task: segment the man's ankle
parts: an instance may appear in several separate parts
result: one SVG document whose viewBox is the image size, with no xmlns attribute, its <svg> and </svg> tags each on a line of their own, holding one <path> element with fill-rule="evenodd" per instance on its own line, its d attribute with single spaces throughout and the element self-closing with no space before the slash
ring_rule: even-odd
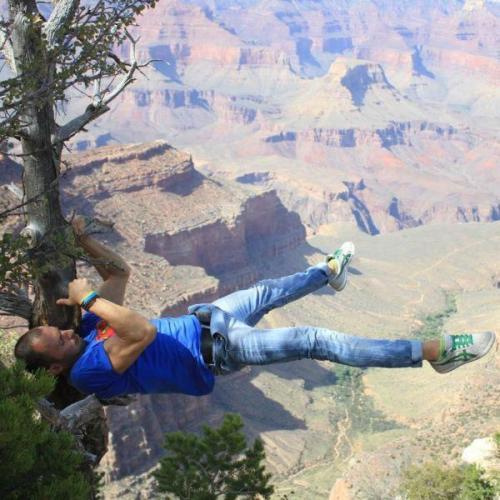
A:
<svg viewBox="0 0 500 500">
<path fill-rule="evenodd" d="M 327 263 L 327 265 L 330 271 L 332 276 L 337 276 L 339 272 L 339 267 L 338 262 L 334 259 L 330 259 Z"/>
<path fill-rule="evenodd" d="M 431 340 L 423 342 L 423 359 L 429 361 L 437 361 L 441 354 L 441 343 L 439 339 Z"/>
</svg>

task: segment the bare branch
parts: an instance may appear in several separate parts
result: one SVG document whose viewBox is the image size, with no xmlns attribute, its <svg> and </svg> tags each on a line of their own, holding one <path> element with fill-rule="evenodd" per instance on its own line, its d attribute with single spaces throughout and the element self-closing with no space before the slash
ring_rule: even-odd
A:
<svg viewBox="0 0 500 500">
<path fill-rule="evenodd" d="M 0 14 L 0 49 L 3 53 L 6 61 L 13 72 L 17 75 L 17 70 L 13 50 L 12 44 L 10 40 L 10 35 L 8 32 L 4 18 Z"/>
<path fill-rule="evenodd" d="M 101 99 L 101 79 L 96 79 L 94 83 L 94 100 L 98 100 L 99 102 Z"/>
<path fill-rule="evenodd" d="M 94 465 L 98 463 L 102 455 L 107 450 L 107 428 L 106 419 L 103 407 L 97 398 L 93 394 L 82 400 L 76 402 L 59 411 L 47 400 L 43 399 L 38 402 L 38 409 L 43 419 L 47 421 L 57 430 L 64 430 L 74 435 L 76 439 L 77 446 L 84 454 L 87 461 Z M 101 456 L 98 456 L 87 449 L 86 445 L 88 441 L 95 440 L 96 436 L 105 442 L 99 443 L 99 449 L 91 451 L 97 451 Z"/>
<path fill-rule="evenodd" d="M 120 59 L 117 55 L 110 51 L 109 53 L 108 51 L 108 57 L 114 60 L 119 67 L 125 72 L 130 65 L 130 63 L 125 62 Z"/>
<path fill-rule="evenodd" d="M 52 145 L 56 146 L 60 143 L 66 141 L 76 134 L 84 129 L 86 125 L 100 116 L 109 110 L 109 108 L 105 106 L 99 106 L 89 105 L 85 112 L 72 120 L 65 125 L 61 127 L 56 135 L 55 141 Z"/>
<path fill-rule="evenodd" d="M 47 45 L 49 49 L 53 49 L 57 44 L 67 33 L 69 27 L 80 4 L 80 0 L 59 0 L 56 5 L 49 19 L 45 25 L 43 31 L 47 38 Z"/>
<path fill-rule="evenodd" d="M 42 196 L 54 190 L 54 189 L 58 189 L 58 184 L 60 179 L 67 175 L 71 168 L 71 165 L 67 162 L 61 160 L 61 162 L 65 164 L 68 168 L 68 169 L 61 173 L 61 175 L 52 181 L 48 188 L 29 199 L 20 204 L 19 204 L 0 213 L 0 219 L 4 217 L 18 209 L 23 207 L 35 201 Z"/>
<path fill-rule="evenodd" d="M 12 193 L 17 199 L 22 201 L 23 197 L 23 194 L 22 189 L 13 183 L 11 183 L 4 187 L 8 190 L 8 191 Z"/>
<path fill-rule="evenodd" d="M 45 191 L 42 192 L 20 204 L 13 207 L 2 212 L 0 212 L 0 219 L 10 213 L 16 211 L 16 210 L 25 206 L 35 201 L 42 196 L 55 189 L 57 189 L 58 185 L 58 178 L 56 178 Z"/>
<path fill-rule="evenodd" d="M 67 140 L 91 122 L 107 111 L 107 104 L 123 91 L 125 87 L 134 81 L 134 72 L 149 64 L 131 67 L 130 62 L 123 61 L 110 50 L 114 43 L 120 45 L 129 37 L 134 47 L 135 43 L 126 31 L 126 27 L 132 24 L 133 17 L 144 8 L 154 6 L 154 0 L 124 0 L 120 2 L 108 2 L 98 0 L 92 5 L 85 4 L 85 8 L 80 7 L 82 0 L 58 0 L 48 21 L 44 22 L 43 30 L 49 50 L 49 75 L 59 68 L 57 75 L 65 75 L 62 79 L 48 78 L 35 90 L 27 89 L 18 97 L 13 90 L 20 88 L 24 81 L 32 76 L 29 68 L 24 69 L 22 75 L 6 80 L 0 92 L 11 97 L 0 104 L 0 137 L 19 136 L 23 131 L 23 126 L 19 122 L 24 106 L 38 99 L 52 94 L 56 101 L 65 100 L 64 93 L 70 87 L 83 83 L 86 87 L 97 79 L 101 79 L 121 74 L 125 77 L 114 91 L 103 90 L 93 99 L 91 107 L 61 130 L 53 138 L 56 154 L 60 147 L 58 135 Z M 81 48 L 73 53 L 75 38 Z M 99 25 L 99 29 L 96 33 L 86 28 Z M 104 49 L 96 56 L 93 47 L 100 47 Z M 9 24 L 3 23 L 4 33 L 9 31 Z"/>
<path fill-rule="evenodd" d="M 134 81 L 133 75 L 137 69 L 144 66 L 137 63 L 135 51 L 136 41 L 128 33 L 127 35 L 131 42 L 130 54 L 131 58 L 130 67 L 127 74 L 107 96 L 104 100 L 99 91 L 96 96 L 97 100 L 87 108 L 83 114 L 75 118 L 65 125 L 61 127 L 56 135 L 56 139 L 54 146 L 61 142 L 65 142 L 78 132 L 84 129 L 86 125 L 100 116 L 109 110 L 109 103 L 115 99 L 128 85 Z"/>
<path fill-rule="evenodd" d="M 32 315 L 32 305 L 25 291 L 19 287 L 10 286 L 8 290 L 4 290 L 0 291 L 0 311 L 2 311 L 2 315 L 20 317 L 29 321 Z"/>
</svg>

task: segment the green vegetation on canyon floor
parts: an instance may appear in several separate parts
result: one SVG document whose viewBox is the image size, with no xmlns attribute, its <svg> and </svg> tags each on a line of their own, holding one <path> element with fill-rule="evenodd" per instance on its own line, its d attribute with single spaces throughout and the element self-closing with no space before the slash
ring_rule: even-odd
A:
<svg viewBox="0 0 500 500">
<path fill-rule="evenodd" d="M 405 471 L 402 484 L 402 491 L 408 500 L 493 500 L 500 491 L 498 478 L 487 477 L 482 469 L 473 464 L 450 467 L 436 462 L 428 462 L 421 466 L 412 466 Z"/>
<path fill-rule="evenodd" d="M 447 292 L 445 294 L 445 307 L 443 310 L 423 316 L 421 320 L 421 326 L 413 332 L 417 338 L 424 340 L 435 338 L 443 333 L 443 328 L 445 323 L 453 314 L 457 313 L 456 297 L 451 293 Z"/>
</svg>

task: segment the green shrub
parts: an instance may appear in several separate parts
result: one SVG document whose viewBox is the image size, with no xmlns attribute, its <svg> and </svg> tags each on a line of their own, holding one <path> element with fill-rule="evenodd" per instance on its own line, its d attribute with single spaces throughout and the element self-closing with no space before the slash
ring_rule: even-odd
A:
<svg viewBox="0 0 500 500">
<path fill-rule="evenodd" d="M 39 417 L 36 410 L 36 402 L 53 389 L 54 379 L 47 374 L 39 373 L 35 376 L 27 374 L 19 362 L 8 368 L 0 368 L 0 498 L 7 500 L 28 499 L 88 499 L 91 495 L 92 487 L 79 469 L 84 457 L 75 449 L 73 438 L 69 433 L 51 431 L 48 424 Z"/>
<path fill-rule="evenodd" d="M 259 498 L 269 498 L 275 489 L 269 483 L 270 477 L 261 463 L 266 457 L 261 439 L 256 439 L 252 447 L 247 447 L 246 438 L 242 432 L 243 424 L 239 416 L 229 414 L 224 417 L 221 427 L 214 429 L 204 426 L 202 436 L 181 432 L 174 432 L 166 435 L 165 446 L 168 455 L 160 461 L 160 466 L 153 474 L 157 482 L 157 491 L 174 494 L 166 498 L 180 498 L 184 500 L 214 500 L 220 498 L 231 500 L 238 498 L 252 499 Z"/>
<path fill-rule="evenodd" d="M 483 470 L 474 465 L 447 467 L 435 462 L 429 462 L 421 466 L 411 466 L 405 471 L 401 487 L 403 493 L 408 500 L 494 500 L 496 487 L 493 482 L 485 477 Z"/>
</svg>

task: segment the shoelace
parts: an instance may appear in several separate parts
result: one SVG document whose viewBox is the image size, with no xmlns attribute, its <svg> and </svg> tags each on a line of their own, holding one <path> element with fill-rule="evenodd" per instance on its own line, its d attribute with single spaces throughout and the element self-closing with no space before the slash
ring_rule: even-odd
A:
<svg viewBox="0 0 500 500">
<path fill-rule="evenodd" d="M 471 334 L 463 334 L 461 335 L 453 335 L 451 336 L 452 344 L 451 350 L 453 350 L 465 348 L 472 345 L 473 343 L 473 338 Z"/>
</svg>

